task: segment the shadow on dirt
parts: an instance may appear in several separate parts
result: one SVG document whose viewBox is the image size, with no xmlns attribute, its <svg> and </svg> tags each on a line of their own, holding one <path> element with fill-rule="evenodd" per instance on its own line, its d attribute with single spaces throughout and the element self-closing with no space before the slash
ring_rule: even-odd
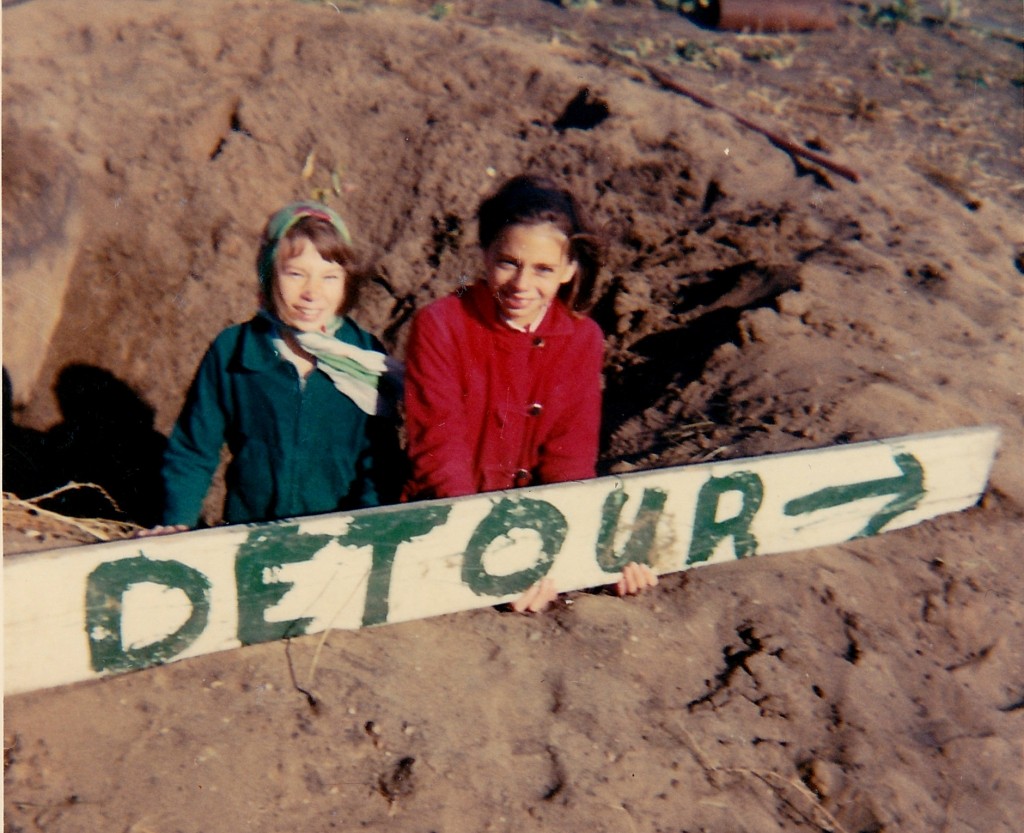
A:
<svg viewBox="0 0 1024 833">
<path fill-rule="evenodd" d="M 45 433 L 14 424 L 9 377 L 4 369 L 4 406 L 3 489 L 24 498 L 35 497 L 71 482 L 96 484 L 106 490 L 116 507 L 95 490 L 71 490 L 46 501 L 44 507 L 70 516 L 127 519 L 146 526 L 156 523 L 162 506 L 162 488 L 159 475 L 166 439 L 153 427 L 154 411 L 132 389 L 108 371 L 90 365 L 72 364 L 62 369 L 54 389 L 64 420 Z"/>
<path fill-rule="evenodd" d="M 616 369 L 606 372 L 603 420 L 602 448 L 606 448 L 623 425 L 653 407 L 662 407 L 665 395 L 673 390 L 678 392 L 701 377 L 708 361 L 721 345 L 740 341 L 740 321 L 745 312 L 765 307 L 774 308 L 779 295 L 801 286 L 795 268 L 746 262 L 737 265 L 678 278 L 674 299 L 652 332 L 647 312 L 636 313 L 627 331 L 618 337 L 629 359 Z M 594 317 L 606 332 L 615 327 L 614 286 L 612 291 L 595 306 Z M 714 420 L 711 402 L 701 416 Z"/>
</svg>

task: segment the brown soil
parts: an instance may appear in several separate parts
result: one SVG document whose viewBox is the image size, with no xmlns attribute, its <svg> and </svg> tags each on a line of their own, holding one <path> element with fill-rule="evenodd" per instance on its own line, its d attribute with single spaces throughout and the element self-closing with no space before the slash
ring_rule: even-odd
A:
<svg viewBox="0 0 1024 833">
<path fill-rule="evenodd" d="M 482 831 L 1015 831 L 1024 796 L 1024 579 L 1018 566 L 1024 506 L 1021 387 L 1023 234 L 1021 8 L 1016 0 L 971 4 L 948 25 L 936 23 L 939 4 L 841 3 L 836 31 L 758 36 L 706 30 L 652 2 L 593 3 L 584 11 L 538 0 L 368 3 L 230 2 L 5 2 L 3 58 L 4 312 L 12 320 L 36 251 L 67 267 L 50 308 L 60 319 L 47 344 L 24 327 L 3 344 L 16 407 L 4 435 L 4 488 L 27 498 L 72 480 L 101 483 L 134 522 L 153 519 L 152 473 L 197 361 L 215 333 L 255 311 L 254 245 L 265 215 L 289 199 L 318 194 L 351 221 L 371 276 L 356 316 L 401 356 L 410 315 L 475 270 L 473 209 L 500 178 L 528 169 L 569 182 L 609 234 L 610 254 L 593 314 L 608 335 L 603 471 L 625 471 L 992 422 L 1004 430 L 991 490 L 978 509 L 871 540 L 682 573 L 635 601 L 582 593 L 550 614 L 529 619 L 489 610 L 364 631 L 252 647 L 97 683 L 9 698 L 5 705 L 5 821 L 9 831 Z M 5 512 L 6 551 L 82 541 L 38 516 Z M 728 114 L 737 112 L 857 172 L 858 183 L 814 163 L 800 162 Z M 636 62 L 648 62 L 719 104 L 712 110 L 657 84 Z M 50 508 L 103 515 L 110 504 L 81 496 Z M 319 699 L 315 709 L 293 686 L 288 664 Z M 898 7 L 918 13 L 912 21 L 871 14 Z"/>
</svg>

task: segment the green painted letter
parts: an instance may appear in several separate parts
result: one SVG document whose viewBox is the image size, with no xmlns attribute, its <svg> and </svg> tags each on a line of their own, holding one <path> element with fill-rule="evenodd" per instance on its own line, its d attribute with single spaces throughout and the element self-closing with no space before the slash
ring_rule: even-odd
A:
<svg viewBox="0 0 1024 833">
<path fill-rule="evenodd" d="M 566 520 L 559 510 L 546 501 L 527 499 L 513 500 L 505 498 L 496 504 L 475 530 L 467 546 L 462 569 L 462 580 L 478 595 L 499 596 L 522 591 L 546 574 L 565 539 L 568 529 Z M 541 557 L 534 566 L 506 575 L 493 575 L 485 571 L 483 563 L 484 555 L 491 542 L 513 529 L 532 529 L 540 534 L 542 546 Z"/>
<path fill-rule="evenodd" d="M 244 644 L 254 644 L 304 634 L 311 619 L 307 617 L 278 622 L 266 622 L 265 611 L 279 602 L 292 586 L 292 582 L 266 581 L 266 572 L 290 563 L 307 561 L 332 540 L 332 536 L 322 535 L 299 534 L 297 525 L 283 526 L 267 526 L 252 529 L 247 540 L 239 549 L 235 563 L 238 604 L 238 639 Z"/>
<path fill-rule="evenodd" d="M 367 515 L 354 520 L 348 531 L 337 539 L 343 546 L 372 546 L 372 565 L 367 588 L 367 596 L 362 625 L 366 626 L 386 622 L 389 612 L 389 601 L 392 567 L 399 546 L 429 532 L 446 521 L 450 511 L 450 506 L 409 506 L 393 512 Z"/>
<path fill-rule="evenodd" d="M 618 556 L 614 551 L 614 537 L 621 515 L 621 511 L 628 498 L 622 488 L 617 488 L 608 495 L 604 503 L 601 523 L 596 544 L 596 560 L 601 569 L 607 572 L 618 572 L 629 562 L 650 563 L 650 552 L 653 545 L 656 528 L 667 499 L 667 494 L 659 489 L 644 489 L 637 515 L 627 540 Z"/>
<path fill-rule="evenodd" d="M 187 648 L 204 630 L 208 622 L 210 582 L 202 573 L 177 561 L 150 560 L 141 555 L 101 564 L 88 576 L 86 592 L 86 629 L 89 641 L 92 667 L 94 671 L 120 671 L 140 669 L 165 662 Z M 127 649 L 122 646 L 122 612 L 124 595 L 132 585 L 151 583 L 182 590 L 191 604 L 191 615 L 176 632 L 141 648 Z"/>
<path fill-rule="evenodd" d="M 736 559 L 756 555 L 757 541 L 748 529 L 763 499 L 763 484 L 760 478 L 752 472 L 738 472 L 720 478 L 712 477 L 703 485 L 698 495 L 692 539 L 686 564 L 693 564 L 709 560 L 721 539 L 732 537 Z M 742 500 L 739 512 L 732 518 L 716 520 L 720 499 L 723 494 L 732 491 L 739 492 Z"/>
</svg>

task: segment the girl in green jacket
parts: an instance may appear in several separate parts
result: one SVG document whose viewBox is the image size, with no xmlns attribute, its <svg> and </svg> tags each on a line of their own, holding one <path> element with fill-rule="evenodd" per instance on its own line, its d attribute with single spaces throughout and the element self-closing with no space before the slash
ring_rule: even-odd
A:
<svg viewBox="0 0 1024 833">
<path fill-rule="evenodd" d="M 204 357 L 169 440 L 163 467 L 165 502 L 162 525 L 151 532 L 179 531 L 197 525 L 208 488 L 225 443 L 232 457 L 226 472 L 227 493 L 223 516 L 227 523 L 253 522 L 378 505 L 393 499 L 393 487 L 400 484 L 399 458 L 393 417 L 401 385 L 401 367 L 385 355 L 379 342 L 345 315 L 355 298 L 350 234 L 340 217 L 327 206 L 309 201 L 290 204 L 269 218 L 256 262 L 264 308 L 252 320 L 220 332 Z"/>
</svg>

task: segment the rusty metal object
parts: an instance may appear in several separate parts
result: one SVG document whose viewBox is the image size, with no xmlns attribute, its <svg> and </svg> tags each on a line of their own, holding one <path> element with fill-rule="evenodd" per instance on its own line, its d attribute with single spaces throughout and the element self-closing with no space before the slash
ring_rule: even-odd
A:
<svg viewBox="0 0 1024 833">
<path fill-rule="evenodd" d="M 719 29 L 760 33 L 829 30 L 837 27 L 837 14 L 833 0 L 699 0 L 693 3 L 689 15 L 699 23 Z"/>
</svg>

